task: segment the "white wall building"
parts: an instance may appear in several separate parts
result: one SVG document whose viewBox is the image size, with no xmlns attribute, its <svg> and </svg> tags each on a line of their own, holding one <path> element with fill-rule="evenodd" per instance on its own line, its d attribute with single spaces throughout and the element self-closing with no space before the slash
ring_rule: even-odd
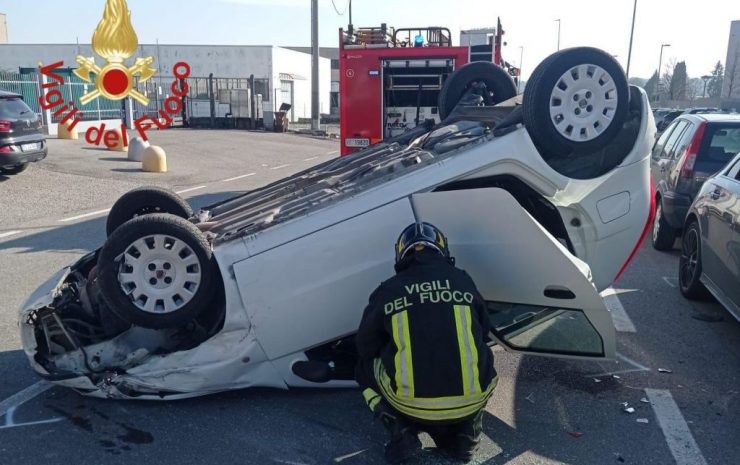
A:
<svg viewBox="0 0 740 465">
<path fill-rule="evenodd" d="M 138 53 L 129 62 L 140 56 L 153 56 L 155 60 L 153 67 L 161 69 L 161 76 L 169 82 L 173 76 L 172 69 L 176 62 L 185 61 L 190 65 L 192 77 L 207 77 L 211 74 L 218 78 L 249 78 L 251 74 L 257 79 L 268 79 L 268 85 L 263 94 L 263 104 L 266 126 L 272 126 L 272 111 L 282 103 L 292 103 L 291 120 L 311 117 L 311 58 L 309 54 L 274 46 L 189 45 L 140 44 Z M 37 67 L 39 63 L 49 64 L 62 60 L 65 67 L 77 68 L 76 55 L 95 56 L 90 44 L 0 44 L 0 67 L 5 70 Z M 320 96 L 320 113 L 330 113 L 331 72 L 329 59 L 319 58 Z M 96 57 L 99 64 L 102 58 Z"/>
</svg>

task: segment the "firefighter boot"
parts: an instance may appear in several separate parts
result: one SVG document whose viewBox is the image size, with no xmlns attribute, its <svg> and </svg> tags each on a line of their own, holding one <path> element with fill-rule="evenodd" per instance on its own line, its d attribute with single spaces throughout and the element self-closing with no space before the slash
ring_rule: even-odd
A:
<svg viewBox="0 0 740 465">
<path fill-rule="evenodd" d="M 448 453 L 456 460 L 466 463 L 472 460 L 479 445 L 482 432 L 482 412 L 480 412 L 469 420 L 464 422 L 446 446 Z"/>
<path fill-rule="evenodd" d="M 376 409 L 376 415 L 381 421 L 389 434 L 390 439 L 385 446 L 385 458 L 391 464 L 399 464 L 414 458 L 421 453 L 422 447 L 418 434 L 414 427 L 402 418 L 399 414 L 394 412 L 383 400 Z"/>
</svg>

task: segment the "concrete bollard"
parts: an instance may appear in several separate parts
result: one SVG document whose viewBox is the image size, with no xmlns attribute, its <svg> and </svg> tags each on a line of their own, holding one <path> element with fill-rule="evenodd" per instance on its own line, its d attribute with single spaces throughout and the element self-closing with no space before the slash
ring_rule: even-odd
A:
<svg viewBox="0 0 740 465">
<path fill-rule="evenodd" d="M 109 150 L 121 152 L 127 152 L 127 146 L 125 142 L 120 128 L 115 128 L 107 131 L 106 134 L 113 132 L 117 133 L 117 136 L 114 141 L 116 144 L 109 148 Z"/>
<path fill-rule="evenodd" d="M 58 124 L 57 135 L 58 139 L 73 140 L 78 140 L 79 136 L 78 131 L 76 127 L 74 127 L 70 131 L 68 125 L 64 124 Z"/>
<path fill-rule="evenodd" d="M 150 145 L 149 141 L 145 141 L 140 137 L 136 137 L 130 141 L 128 148 L 128 161 L 136 161 L 140 162 L 143 161 L 143 153 Z"/>
<path fill-rule="evenodd" d="M 144 150 L 142 158 L 142 170 L 146 172 L 158 172 L 162 173 L 167 172 L 166 152 L 161 147 L 157 146 L 149 146 Z"/>
</svg>

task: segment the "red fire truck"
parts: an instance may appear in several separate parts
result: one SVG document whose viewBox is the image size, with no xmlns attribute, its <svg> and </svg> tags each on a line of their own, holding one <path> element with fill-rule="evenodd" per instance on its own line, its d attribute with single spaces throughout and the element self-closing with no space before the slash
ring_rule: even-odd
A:
<svg viewBox="0 0 740 465">
<path fill-rule="evenodd" d="M 515 77 L 519 71 L 504 62 L 501 55 L 503 29 L 499 20 L 497 28 L 470 31 L 463 46 L 452 46 L 450 30 L 443 27 L 409 28 L 392 29 L 383 24 L 379 27 L 355 29 L 352 25 L 339 31 L 341 154 L 345 155 L 389 137 L 394 137 L 430 119 L 440 123 L 438 96 L 447 77 L 455 70 L 472 61 L 491 61 L 505 68 Z"/>
</svg>

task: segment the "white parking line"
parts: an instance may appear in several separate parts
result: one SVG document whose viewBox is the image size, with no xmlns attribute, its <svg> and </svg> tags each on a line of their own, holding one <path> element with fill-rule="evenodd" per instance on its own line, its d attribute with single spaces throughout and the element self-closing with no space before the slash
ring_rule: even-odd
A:
<svg viewBox="0 0 740 465">
<path fill-rule="evenodd" d="M 8 237 L 21 233 L 21 231 L 7 231 L 9 232 L 0 233 L 0 239 L 7 237 Z"/>
<path fill-rule="evenodd" d="M 679 279 L 675 277 L 671 277 L 663 276 L 662 278 L 669 286 L 673 288 L 677 288 L 678 280 Z"/>
<path fill-rule="evenodd" d="M 276 170 L 284 168 L 290 166 L 290 164 L 283 164 L 285 165 L 281 165 L 270 168 L 272 170 Z"/>
<path fill-rule="evenodd" d="M 620 332 L 628 332 L 635 333 L 636 329 L 634 325 L 624 309 L 617 295 L 615 289 L 610 287 L 601 294 L 605 304 L 611 315 L 614 323 L 615 329 Z"/>
<path fill-rule="evenodd" d="M 327 155 L 331 155 L 339 153 L 339 151 L 330 151 L 332 152 L 328 152 Z"/>
<path fill-rule="evenodd" d="M 303 160 L 304 161 L 309 161 L 314 160 L 319 158 L 319 156 L 312 156 L 314 157 L 310 157 Z"/>
<path fill-rule="evenodd" d="M 674 458 L 677 465 L 706 465 L 707 463 L 700 450 L 683 416 L 669 391 L 649 388 L 644 390 L 655 412 L 659 424 L 662 430 L 668 446 Z"/>
<path fill-rule="evenodd" d="M 250 173 L 246 174 L 223 180 L 222 182 L 229 182 L 241 179 L 255 175 L 257 173 Z"/>
<path fill-rule="evenodd" d="M 38 382 L 24 389 L 4 400 L 0 402 L 0 417 L 4 416 L 9 411 L 27 402 L 40 394 L 54 386 L 46 381 L 38 381 Z"/>
<path fill-rule="evenodd" d="M 203 185 L 201 186 L 199 186 L 182 190 L 180 191 L 176 191 L 177 194 L 181 194 L 198 190 L 206 188 L 208 186 Z"/>
<path fill-rule="evenodd" d="M 71 217 L 59 220 L 59 222 L 70 222 L 89 217 L 96 216 L 108 213 L 111 209 L 106 209 L 104 210 L 103 210 L 92 212 Z"/>
</svg>

